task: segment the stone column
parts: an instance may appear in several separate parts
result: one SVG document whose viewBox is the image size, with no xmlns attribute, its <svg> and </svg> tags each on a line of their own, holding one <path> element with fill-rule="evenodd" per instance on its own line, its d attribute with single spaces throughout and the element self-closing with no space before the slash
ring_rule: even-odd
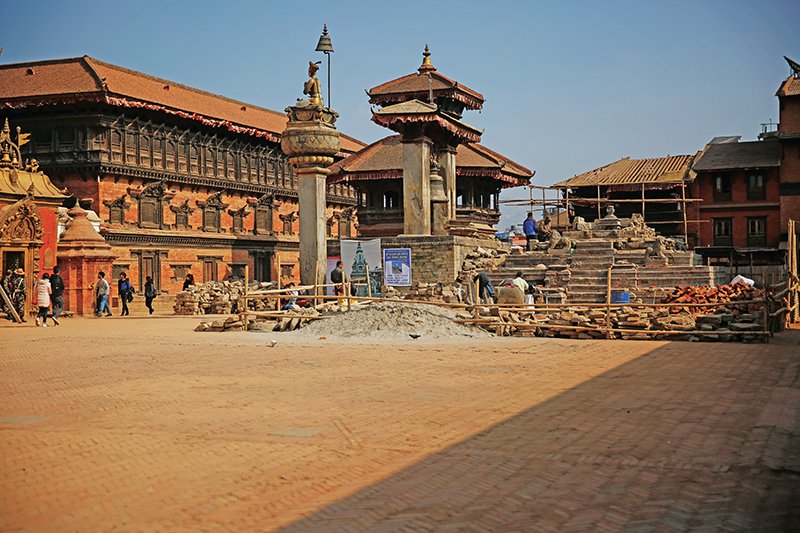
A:
<svg viewBox="0 0 800 533">
<path fill-rule="evenodd" d="M 403 139 L 403 196 L 404 218 L 404 235 L 431 235 L 431 216 L 430 185 L 429 181 L 431 140 L 424 138 Z"/>
<path fill-rule="evenodd" d="M 285 109 L 290 120 L 282 135 L 281 144 L 283 152 L 289 157 L 289 161 L 298 177 L 300 232 L 300 271 L 301 283 L 305 285 L 324 283 L 327 257 L 325 225 L 326 193 L 326 177 L 329 172 L 327 167 L 334 162 L 333 156 L 339 151 L 339 134 L 333 125 L 339 114 L 307 99 Z"/>
<path fill-rule="evenodd" d="M 300 264 L 301 284 L 313 284 L 315 279 L 319 283 L 324 283 L 326 273 L 327 243 L 325 228 L 326 186 L 327 169 L 312 169 L 307 173 L 299 173 L 304 169 L 298 168 L 295 172 L 299 174 L 298 192 L 299 198 L 300 246 Z M 325 170 L 320 172 L 315 170 Z"/>
<path fill-rule="evenodd" d="M 95 229 L 87 218 L 88 212 L 77 206 L 67 212 L 72 220 L 58 242 L 57 257 L 65 287 L 64 295 L 65 309 L 71 311 L 77 315 L 90 315 L 94 313 L 95 301 L 94 291 L 91 285 L 97 282 L 97 272 L 104 271 L 108 280 L 113 284 L 112 267 L 115 257 L 110 246 Z"/>
<path fill-rule="evenodd" d="M 456 199 L 457 195 L 456 190 L 457 183 L 456 172 L 456 148 L 447 146 L 439 151 L 438 161 L 442 168 L 442 173 L 444 180 L 445 191 L 448 197 L 448 214 L 450 220 L 456 220 Z"/>
</svg>

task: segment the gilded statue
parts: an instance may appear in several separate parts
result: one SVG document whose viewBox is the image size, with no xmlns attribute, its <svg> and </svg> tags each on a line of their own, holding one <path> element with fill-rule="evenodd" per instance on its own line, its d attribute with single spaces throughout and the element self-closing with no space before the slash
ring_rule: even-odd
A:
<svg viewBox="0 0 800 533">
<path fill-rule="evenodd" d="M 322 105 L 321 86 L 319 79 L 316 77 L 316 73 L 319 69 L 319 62 L 313 62 L 309 61 L 308 73 L 309 79 L 304 84 L 303 94 L 308 95 L 309 101 L 313 104 Z"/>
</svg>

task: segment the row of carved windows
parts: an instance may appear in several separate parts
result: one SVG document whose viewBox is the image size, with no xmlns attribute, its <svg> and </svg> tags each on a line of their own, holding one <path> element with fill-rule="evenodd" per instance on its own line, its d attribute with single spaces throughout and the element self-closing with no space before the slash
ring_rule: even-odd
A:
<svg viewBox="0 0 800 533">
<path fill-rule="evenodd" d="M 174 193 L 167 191 L 161 182 L 156 182 L 142 189 L 129 189 L 129 196 L 138 203 L 138 227 L 160 229 L 167 226 L 164 221 L 164 207 L 168 206 L 175 216 L 175 229 L 190 229 L 189 218 L 195 209 L 189 205 L 189 199 L 178 205 L 170 205 L 168 201 L 174 197 Z M 268 235 L 273 234 L 273 211 L 279 204 L 272 195 L 265 195 L 257 199 L 250 199 L 245 206 L 227 211 L 233 220 L 231 230 L 235 233 L 245 233 L 244 222 L 251 212 L 247 206 L 251 207 L 254 214 L 253 234 Z M 202 211 L 200 230 L 211 232 L 222 232 L 221 216 L 229 204 L 223 202 L 221 192 L 209 196 L 206 200 L 197 200 L 196 204 Z M 127 199 L 127 195 L 123 195 L 115 200 L 103 202 L 109 209 L 109 224 L 124 224 L 126 211 L 132 205 Z M 294 235 L 293 227 L 298 213 L 293 212 L 279 217 L 283 223 L 282 233 Z"/>
</svg>

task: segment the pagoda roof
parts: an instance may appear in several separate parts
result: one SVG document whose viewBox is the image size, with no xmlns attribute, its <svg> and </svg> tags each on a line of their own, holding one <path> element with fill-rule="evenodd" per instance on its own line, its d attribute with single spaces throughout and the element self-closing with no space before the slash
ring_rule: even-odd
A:
<svg viewBox="0 0 800 533">
<path fill-rule="evenodd" d="M 552 185 L 559 188 L 574 187 L 599 186 L 660 185 L 681 183 L 688 178 L 695 155 L 679 155 L 655 158 L 635 159 L 624 158 Z"/>
<path fill-rule="evenodd" d="M 436 104 L 429 103 L 414 99 L 374 110 L 372 118 L 373 122 L 396 131 L 405 123 L 433 123 L 467 142 L 476 142 L 480 140 L 481 130 L 467 124 L 454 115 L 441 110 Z"/>
<path fill-rule="evenodd" d="M 35 200 L 44 200 L 57 201 L 59 204 L 69 196 L 58 189 L 42 171 L 32 172 L 20 169 L 6 168 L 0 168 L 0 197 L 9 197 L 19 199 L 30 196 Z"/>
<path fill-rule="evenodd" d="M 99 102 L 118 107 L 146 109 L 197 121 L 212 127 L 222 127 L 232 132 L 266 139 L 275 142 L 279 141 L 288 119 L 284 113 L 236 100 L 98 60 L 88 56 L 0 65 L 0 108 L 20 108 L 88 102 Z M 341 152 L 352 153 L 364 147 L 364 143 L 345 135 L 340 135 Z"/>
<path fill-rule="evenodd" d="M 430 63 L 430 53 L 426 44 L 423 63 L 418 71 L 384 83 L 372 88 L 367 91 L 370 103 L 385 106 L 416 99 L 425 100 L 432 95 L 435 100 L 440 97 L 449 98 L 461 102 L 467 109 L 476 110 L 482 109 L 485 100 L 483 95 L 438 72 L 436 68 Z"/>
<path fill-rule="evenodd" d="M 403 149 L 400 135 L 392 135 L 375 142 L 358 152 L 330 166 L 329 182 L 372 180 L 377 179 L 403 179 Z M 502 182 L 503 188 L 527 185 L 533 174 L 531 170 L 477 143 L 458 145 L 456 155 L 456 175 L 465 176 L 488 177 Z"/>
</svg>

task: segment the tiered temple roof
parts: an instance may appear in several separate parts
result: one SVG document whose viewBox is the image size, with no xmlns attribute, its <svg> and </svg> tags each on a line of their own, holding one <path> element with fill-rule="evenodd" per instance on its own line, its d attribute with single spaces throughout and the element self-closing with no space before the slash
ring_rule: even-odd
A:
<svg viewBox="0 0 800 533">
<path fill-rule="evenodd" d="M 368 146 L 362 150 L 332 165 L 329 181 L 334 182 L 344 181 L 351 182 L 380 179 L 403 179 L 403 161 L 401 135 L 392 135 L 384 138 Z M 458 146 L 456 156 L 456 176 L 480 176 L 495 179 L 501 182 L 503 188 L 527 185 L 533 174 L 531 170 L 477 143 Z"/>
<path fill-rule="evenodd" d="M 114 65 L 86 56 L 81 57 L 4 65 L 0 65 L 0 97 L 4 107 L 13 109 L 85 102 L 98 102 L 117 107 L 147 109 L 197 121 L 212 127 L 222 127 L 235 133 L 244 134 L 278 142 L 287 121 L 285 114 Z M 344 155 L 360 150 L 365 144 L 345 135 L 341 135 L 341 150 Z"/>
</svg>

